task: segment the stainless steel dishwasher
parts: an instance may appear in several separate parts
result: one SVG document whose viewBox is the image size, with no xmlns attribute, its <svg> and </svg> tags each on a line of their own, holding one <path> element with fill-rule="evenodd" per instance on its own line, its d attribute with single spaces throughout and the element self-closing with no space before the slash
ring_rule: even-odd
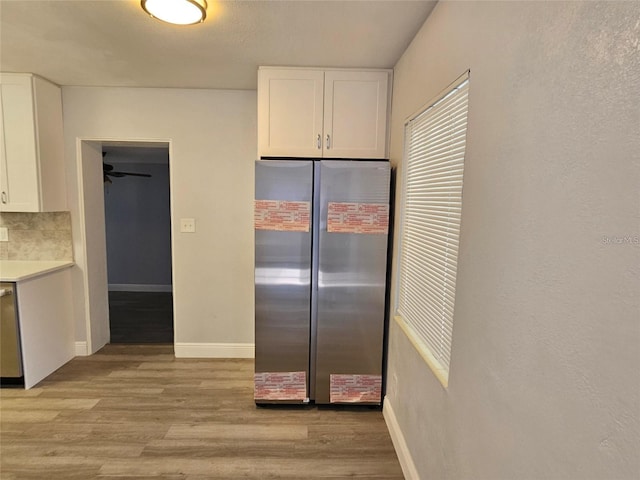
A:
<svg viewBox="0 0 640 480">
<path fill-rule="evenodd" d="M 16 301 L 16 289 L 14 283 L 0 283 L 0 299 L 1 303 L 0 316 L 0 383 L 2 386 L 9 385 L 18 385 L 23 384 L 23 375 L 19 328 Z"/>
</svg>

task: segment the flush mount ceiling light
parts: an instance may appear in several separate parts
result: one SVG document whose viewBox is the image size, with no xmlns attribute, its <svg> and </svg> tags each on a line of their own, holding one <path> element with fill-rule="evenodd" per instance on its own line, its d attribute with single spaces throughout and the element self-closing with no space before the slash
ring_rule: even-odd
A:
<svg viewBox="0 0 640 480">
<path fill-rule="evenodd" d="M 141 6 L 150 16 L 169 23 L 181 25 L 189 25 L 199 23 L 204 21 L 206 17 L 207 4 L 206 0 L 141 0 Z"/>
</svg>

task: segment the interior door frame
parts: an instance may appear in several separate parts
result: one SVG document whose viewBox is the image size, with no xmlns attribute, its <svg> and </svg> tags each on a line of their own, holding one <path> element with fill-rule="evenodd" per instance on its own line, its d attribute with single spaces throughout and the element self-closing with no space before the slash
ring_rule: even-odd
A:
<svg viewBox="0 0 640 480">
<path fill-rule="evenodd" d="M 107 259 L 104 208 L 104 191 L 90 188 L 91 180 L 95 181 L 98 174 L 102 179 L 102 161 L 97 163 L 87 158 L 86 149 L 99 147 L 101 151 L 103 145 L 124 146 L 167 147 L 169 152 L 169 181 L 171 237 L 171 270 L 175 272 L 174 237 L 173 167 L 172 169 L 173 147 L 171 139 L 127 138 L 77 138 L 76 143 L 78 203 L 78 233 L 74 235 L 74 243 L 78 247 L 74 253 L 76 265 L 81 276 L 74 279 L 74 290 L 82 289 L 82 304 L 81 308 L 85 321 L 86 346 L 76 338 L 76 355 L 90 355 L 96 352 L 110 341 L 108 298 Z M 92 235 L 104 235 L 104 241 L 91 242 Z M 93 272 L 90 263 L 94 263 L 97 271 Z M 175 313 L 175 294 L 173 295 L 173 305 Z M 175 314 L 174 315 L 174 341 L 175 345 Z M 98 230 L 99 231 L 88 231 L 91 227 Z M 95 212 L 102 206 L 101 212 Z"/>
</svg>

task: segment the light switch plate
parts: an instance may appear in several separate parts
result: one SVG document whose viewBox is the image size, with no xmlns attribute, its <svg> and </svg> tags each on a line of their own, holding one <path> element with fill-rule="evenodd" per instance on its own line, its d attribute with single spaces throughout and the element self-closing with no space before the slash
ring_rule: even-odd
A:
<svg viewBox="0 0 640 480">
<path fill-rule="evenodd" d="M 6 227 L 0 227 L 0 241 L 5 242 L 9 241 L 8 236 L 8 228 Z"/>
<path fill-rule="evenodd" d="M 180 221 L 180 231 L 186 233 L 193 233 L 196 231 L 195 226 L 195 219 L 193 218 L 181 218 Z"/>
</svg>

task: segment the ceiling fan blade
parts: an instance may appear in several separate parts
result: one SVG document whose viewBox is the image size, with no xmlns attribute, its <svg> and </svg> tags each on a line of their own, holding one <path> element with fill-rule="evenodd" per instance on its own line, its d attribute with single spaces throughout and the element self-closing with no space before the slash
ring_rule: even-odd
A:
<svg viewBox="0 0 640 480">
<path fill-rule="evenodd" d="M 117 177 L 128 176 L 151 177 L 151 174 L 139 173 L 125 172 L 115 171 L 111 171 L 107 174 L 112 175 Z"/>
</svg>

